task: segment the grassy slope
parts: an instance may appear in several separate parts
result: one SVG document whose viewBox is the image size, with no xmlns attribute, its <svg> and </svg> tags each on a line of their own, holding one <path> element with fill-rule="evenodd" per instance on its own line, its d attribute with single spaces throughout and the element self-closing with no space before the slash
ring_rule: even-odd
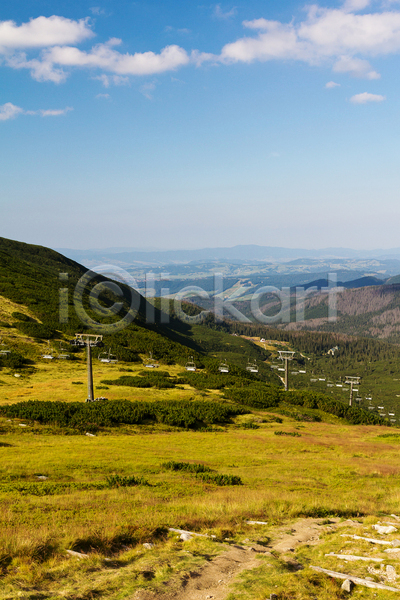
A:
<svg viewBox="0 0 400 600">
<path fill-rule="evenodd" d="M 131 597 L 135 589 L 143 586 L 143 578 L 129 576 L 141 566 L 142 554 L 140 546 L 135 550 L 135 542 L 157 540 L 157 528 L 168 526 L 225 535 L 240 540 L 253 532 L 244 522 L 248 518 L 268 521 L 272 526 L 302 515 L 316 516 L 390 513 L 398 511 L 400 468 L 397 461 L 399 437 L 378 438 L 385 428 L 351 427 L 341 424 L 312 423 L 299 425 L 285 418 L 283 424 L 263 423 L 258 430 L 245 430 L 231 426 L 223 433 L 214 433 L 153 431 L 151 435 L 138 432 L 131 436 L 111 435 L 93 438 L 46 435 L 42 436 L 1 419 L 2 447 L 1 487 L 3 564 L 6 570 L 3 598 L 14 598 L 22 591 L 22 598 L 41 591 L 48 598 L 57 597 L 58 592 L 70 590 L 69 598 L 82 598 L 87 586 L 88 568 L 65 556 L 65 548 L 91 552 L 96 567 L 90 579 L 93 588 L 101 590 L 101 596 L 113 599 Z M 12 491 L 12 482 L 38 482 L 37 475 L 47 475 L 49 482 L 82 483 L 99 482 L 113 474 L 144 476 L 152 486 L 93 491 L 72 491 L 49 496 L 24 495 Z M 221 473 L 240 475 L 245 486 L 220 488 L 202 483 L 189 474 L 166 471 L 160 465 L 168 460 L 202 463 Z M 113 556 L 117 563 L 112 570 L 104 572 L 103 556 Z M 275 430 L 300 432 L 301 437 L 275 436 Z M 174 574 L 163 571 L 161 562 L 163 581 Z M 174 564 L 178 556 L 169 555 L 169 565 Z M 160 576 L 152 583 L 160 585 Z"/>
</svg>

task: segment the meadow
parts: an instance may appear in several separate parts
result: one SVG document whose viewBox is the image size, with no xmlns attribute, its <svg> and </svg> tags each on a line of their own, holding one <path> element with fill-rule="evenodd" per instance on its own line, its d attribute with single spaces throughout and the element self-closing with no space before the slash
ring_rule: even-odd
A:
<svg viewBox="0 0 400 600">
<path fill-rule="evenodd" d="M 255 534 L 246 522 L 249 518 L 269 523 L 263 530 L 261 540 L 268 540 L 276 526 L 287 524 L 299 517 L 328 518 L 332 516 L 360 518 L 398 511 L 400 496 L 399 434 L 387 427 L 351 426 L 331 415 L 321 422 L 298 422 L 277 412 L 253 411 L 249 414 L 237 415 L 231 422 L 209 431 L 184 430 L 163 425 L 136 426 L 106 429 L 94 437 L 83 435 L 61 435 L 50 428 L 36 424 L 20 427 L 21 420 L 0 418 L 1 444 L 0 496 L 1 500 L 1 564 L 3 572 L 1 598 L 88 598 L 101 597 L 115 599 L 132 597 L 135 590 L 146 588 L 160 592 L 166 581 L 173 582 L 222 551 L 225 537 L 238 542 Z M 214 473 L 237 476 L 243 484 L 221 486 L 202 480 L 189 471 L 167 469 L 164 463 L 169 461 L 202 464 Z M 197 538 L 187 550 L 167 531 L 168 526 L 216 535 L 215 540 Z M 110 487 L 105 484 L 114 476 L 143 480 L 139 485 Z M 278 597 L 305 598 L 306 583 L 303 574 L 292 594 Z M 294 575 L 281 565 L 275 573 L 280 573 L 279 592 Z M 65 553 L 68 549 L 89 554 L 90 559 L 82 562 Z M 245 597 L 261 598 L 259 586 L 253 589 L 247 582 Z M 148 581 L 143 574 L 143 564 L 155 574 Z M 146 542 L 155 543 L 154 548 L 145 552 L 142 545 Z M 158 390 L 134 390 L 134 392 L 155 394 Z M 378 598 L 386 598 L 387 592 L 378 592 Z M 282 431 L 298 435 L 274 435 Z M 342 596 L 327 596 L 321 591 L 319 598 Z"/>
</svg>

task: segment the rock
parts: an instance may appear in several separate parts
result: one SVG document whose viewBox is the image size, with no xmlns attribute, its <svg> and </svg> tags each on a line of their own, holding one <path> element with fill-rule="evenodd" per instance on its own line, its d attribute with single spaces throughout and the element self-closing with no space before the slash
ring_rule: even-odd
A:
<svg viewBox="0 0 400 600">
<path fill-rule="evenodd" d="M 189 541 L 194 537 L 189 533 L 183 533 L 180 535 L 180 539 L 183 541 Z"/>
<path fill-rule="evenodd" d="M 393 539 L 391 543 L 394 548 L 396 548 L 400 546 L 400 540 L 396 539 L 394 541 Z"/>
<path fill-rule="evenodd" d="M 271 596 L 270 597 L 269 600 L 278 600 L 278 598 L 277 594 L 273 593 L 269 595 Z"/>
<path fill-rule="evenodd" d="M 67 553 L 73 556 L 80 558 L 88 558 L 88 555 L 83 553 L 78 552 L 71 550 L 66 550 L 66 554 Z"/>
<path fill-rule="evenodd" d="M 247 520 L 246 523 L 250 525 L 268 525 L 268 522 L 256 521 L 251 520 Z"/>
<path fill-rule="evenodd" d="M 150 543 L 143 543 L 143 547 L 146 549 L 152 549 L 154 546 L 154 544 Z"/>
<path fill-rule="evenodd" d="M 388 534 L 396 532 L 397 530 L 395 527 L 391 526 L 384 526 L 376 524 L 372 527 L 380 534 Z"/>
<path fill-rule="evenodd" d="M 85 435 L 89 437 L 97 437 L 95 435 L 88 432 L 86 432 Z"/>
<path fill-rule="evenodd" d="M 345 579 L 341 587 L 342 590 L 348 592 L 349 594 L 352 590 L 354 586 L 354 583 L 349 579 Z"/>
<path fill-rule="evenodd" d="M 397 577 L 396 571 L 394 567 L 390 565 L 387 565 L 386 568 L 386 575 L 387 581 L 391 582 L 395 582 Z"/>
</svg>

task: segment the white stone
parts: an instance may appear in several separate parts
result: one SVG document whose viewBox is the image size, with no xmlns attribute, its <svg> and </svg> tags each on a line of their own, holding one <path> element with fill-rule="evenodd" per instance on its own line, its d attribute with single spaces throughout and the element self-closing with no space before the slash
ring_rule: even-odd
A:
<svg viewBox="0 0 400 600">
<path fill-rule="evenodd" d="M 350 579 L 346 579 L 343 583 L 341 587 L 342 590 L 350 593 L 352 590 L 354 586 L 354 584 Z"/>
<path fill-rule="evenodd" d="M 395 527 L 391 526 L 385 526 L 376 524 L 372 527 L 380 534 L 388 534 L 396 532 L 397 530 Z"/>
<path fill-rule="evenodd" d="M 387 565 L 386 568 L 386 576 L 388 581 L 391 582 L 395 582 L 397 577 L 396 571 L 394 567 L 390 565 Z"/>
</svg>

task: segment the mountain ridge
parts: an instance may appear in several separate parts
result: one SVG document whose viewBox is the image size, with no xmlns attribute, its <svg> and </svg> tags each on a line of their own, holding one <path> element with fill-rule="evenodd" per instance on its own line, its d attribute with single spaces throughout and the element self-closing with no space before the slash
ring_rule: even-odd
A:
<svg viewBox="0 0 400 600">
<path fill-rule="evenodd" d="M 307 249 L 252 245 L 237 245 L 230 247 L 205 248 L 190 250 L 140 251 L 135 249 L 119 252 L 115 249 L 103 249 L 77 250 L 65 248 L 56 251 L 62 251 L 64 255 L 84 263 L 87 260 L 104 260 L 110 257 L 125 264 L 140 263 L 153 263 L 157 264 L 180 263 L 184 264 L 192 261 L 205 260 L 253 260 L 257 261 L 280 260 L 284 261 L 302 258 L 336 258 L 340 259 L 349 258 L 372 258 L 387 259 L 400 258 L 400 248 L 368 250 L 356 250 L 348 248 L 341 248 Z"/>
</svg>

